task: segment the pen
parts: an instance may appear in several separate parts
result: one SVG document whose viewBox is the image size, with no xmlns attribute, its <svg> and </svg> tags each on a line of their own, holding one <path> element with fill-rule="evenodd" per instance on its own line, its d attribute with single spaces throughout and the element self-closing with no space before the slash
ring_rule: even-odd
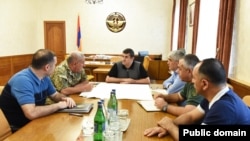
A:
<svg viewBox="0 0 250 141">
<path fill-rule="evenodd" d="M 69 113 L 69 115 L 78 116 L 79 117 L 83 117 L 83 114 L 77 113 Z"/>
</svg>

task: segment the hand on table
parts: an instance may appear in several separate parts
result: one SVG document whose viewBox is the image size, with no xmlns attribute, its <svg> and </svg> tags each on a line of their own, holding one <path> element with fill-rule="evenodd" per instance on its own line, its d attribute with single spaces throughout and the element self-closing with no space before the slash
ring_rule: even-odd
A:
<svg viewBox="0 0 250 141">
<path fill-rule="evenodd" d="M 159 97 L 155 99 L 155 106 L 160 109 L 161 109 L 167 104 L 168 104 L 163 98 Z"/>
<path fill-rule="evenodd" d="M 74 100 L 72 98 L 68 97 L 64 97 L 61 99 L 63 100 L 58 103 L 62 106 L 64 106 L 60 108 L 68 108 L 66 107 L 71 108 L 72 108 L 76 106 L 76 104 Z"/>
<path fill-rule="evenodd" d="M 150 137 L 156 135 L 159 137 L 163 137 L 163 136 L 167 135 L 167 130 L 166 130 L 163 128 L 158 126 L 156 127 L 149 128 L 144 131 L 144 135 Z"/>
<path fill-rule="evenodd" d="M 166 130 L 167 130 L 173 127 L 174 126 L 176 126 L 173 121 L 174 120 L 168 117 L 165 117 L 163 118 L 157 123 L 158 125 Z"/>
</svg>

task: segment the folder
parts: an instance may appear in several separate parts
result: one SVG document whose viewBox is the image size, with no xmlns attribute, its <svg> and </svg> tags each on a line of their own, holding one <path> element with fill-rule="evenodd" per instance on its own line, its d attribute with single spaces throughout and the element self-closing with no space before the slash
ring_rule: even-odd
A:
<svg viewBox="0 0 250 141">
<path fill-rule="evenodd" d="M 76 104 L 76 106 L 72 108 L 67 108 L 59 110 L 58 112 L 74 113 L 88 113 L 92 110 L 93 106 L 93 103 L 83 103 L 79 104 Z"/>
</svg>

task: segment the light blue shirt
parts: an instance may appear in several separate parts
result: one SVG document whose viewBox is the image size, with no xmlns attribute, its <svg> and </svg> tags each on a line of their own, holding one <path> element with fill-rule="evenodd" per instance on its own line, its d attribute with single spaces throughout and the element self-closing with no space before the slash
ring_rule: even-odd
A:
<svg viewBox="0 0 250 141">
<path fill-rule="evenodd" d="M 179 76 L 177 72 L 175 71 L 173 71 L 172 75 L 167 79 L 163 82 L 163 88 L 166 89 L 168 95 L 169 94 L 176 93 L 182 90 L 184 86 L 187 83 L 183 81 L 182 81 Z"/>
</svg>

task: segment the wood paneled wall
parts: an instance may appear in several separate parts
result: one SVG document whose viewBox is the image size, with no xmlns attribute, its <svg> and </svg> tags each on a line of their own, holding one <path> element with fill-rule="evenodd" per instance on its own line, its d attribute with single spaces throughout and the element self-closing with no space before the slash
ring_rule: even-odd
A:
<svg viewBox="0 0 250 141">
<path fill-rule="evenodd" d="M 24 55 L 8 56 L 0 57 L 1 66 L 0 64 L 0 85 L 5 85 L 7 81 L 11 78 L 12 75 L 21 70 L 29 66 L 31 62 L 33 54 L 28 54 Z M 150 74 L 148 75 L 152 76 L 153 79 L 165 79 L 170 75 L 166 72 L 168 72 L 168 67 L 166 61 L 161 61 L 161 54 L 157 55 L 149 55 L 154 59 L 158 59 L 156 60 L 152 60 L 152 61 L 149 66 Z M 89 55 L 91 54 L 87 54 L 87 56 Z M 117 55 L 116 53 L 115 55 Z"/>
<path fill-rule="evenodd" d="M 169 73 L 169 69 L 167 63 L 167 61 L 165 60 L 151 60 L 149 64 L 148 74 L 150 78 L 150 79 L 157 80 L 162 80 L 162 81 L 168 78 L 171 74 Z"/>
<path fill-rule="evenodd" d="M 12 75 L 21 70 L 29 66 L 31 62 L 33 54 L 26 54 L 26 55 L 22 55 L 10 56 L 0 57 L 0 85 L 5 85 L 7 81 L 11 78 Z"/>
<path fill-rule="evenodd" d="M 241 81 L 236 79 L 230 78 L 228 78 L 228 83 L 233 86 L 234 91 L 242 98 L 246 95 L 250 95 L 250 84 L 246 82 Z"/>
<path fill-rule="evenodd" d="M 162 60 L 162 54 L 150 54 L 148 55 L 151 59 L 156 60 Z M 104 55 L 111 56 L 122 56 L 122 54 L 106 54 Z M 85 57 L 94 56 L 99 54 L 84 54 Z M 137 53 L 136 55 L 135 53 L 135 58 L 138 57 Z"/>
</svg>

